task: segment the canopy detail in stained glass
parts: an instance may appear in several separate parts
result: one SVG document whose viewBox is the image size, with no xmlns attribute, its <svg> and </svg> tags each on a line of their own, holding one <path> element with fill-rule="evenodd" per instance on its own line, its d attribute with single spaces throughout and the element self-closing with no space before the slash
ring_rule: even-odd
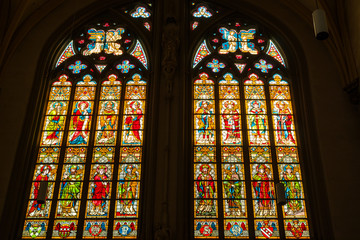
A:
<svg viewBox="0 0 360 240">
<path fill-rule="evenodd" d="M 149 13 L 145 7 L 137 7 L 131 14 L 132 17 L 135 18 L 149 18 L 151 14 Z"/>
<path fill-rule="evenodd" d="M 98 70 L 100 73 L 106 68 L 106 65 L 95 65 L 95 66 Z"/>
<path fill-rule="evenodd" d="M 271 39 L 270 41 L 269 39 L 269 47 L 266 53 L 267 54 L 272 57 L 278 61 L 284 66 L 286 67 L 284 59 L 276 46 Z"/>
<path fill-rule="evenodd" d="M 194 17 L 199 18 L 203 17 L 206 18 L 210 18 L 212 16 L 211 12 L 206 8 L 208 7 L 203 6 L 199 6 L 201 7 L 198 7 L 196 11 L 193 14 Z"/>
<path fill-rule="evenodd" d="M 56 64 L 56 68 L 57 67 L 67 59 L 75 55 L 75 49 L 74 51 L 73 41 L 71 41 L 67 46 L 60 56 Z"/>
<path fill-rule="evenodd" d="M 246 65 L 247 64 L 243 64 L 235 63 L 235 65 L 238 69 L 240 73 L 242 73 Z"/>
<path fill-rule="evenodd" d="M 193 62 L 193 69 L 200 61 L 211 53 L 207 46 L 206 41 L 204 40 L 199 47 L 195 55 Z"/>
<path fill-rule="evenodd" d="M 133 50 L 130 54 L 136 58 L 143 64 L 146 69 L 148 68 L 148 64 L 146 55 L 140 42 L 137 40 L 136 44 Z"/>
</svg>

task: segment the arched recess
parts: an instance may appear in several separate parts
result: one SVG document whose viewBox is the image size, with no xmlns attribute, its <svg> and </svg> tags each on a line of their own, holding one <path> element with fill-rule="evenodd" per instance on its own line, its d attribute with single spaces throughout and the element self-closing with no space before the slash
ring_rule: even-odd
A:
<svg viewBox="0 0 360 240">
<path fill-rule="evenodd" d="M 250 7 L 248 12 L 234 5 L 235 10 L 207 1 L 193 1 L 190 7 L 191 20 L 190 20 L 192 55 L 189 61 L 191 70 L 192 88 L 192 114 L 190 127 L 193 131 L 189 135 L 194 146 L 189 152 L 189 158 L 193 160 L 191 182 L 188 189 L 193 189 L 192 214 L 194 221 L 190 227 L 193 231 L 191 235 L 195 238 L 278 238 L 285 239 L 298 238 L 311 239 L 320 236 L 332 236 L 322 226 L 330 223 L 316 217 L 316 213 L 328 214 L 326 209 L 314 209 L 313 204 L 321 205 L 321 195 L 314 193 L 318 191 L 326 192 L 318 183 L 316 187 L 310 184 L 313 180 L 322 183 L 322 176 L 313 175 L 313 167 L 319 168 L 319 162 L 308 161 L 312 157 L 314 161 L 318 153 L 310 153 L 313 148 L 314 139 L 310 139 L 308 131 L 309 125 L 303 122 L 308 113 L 303 111 L 309 108 L 304 89 L 307 84 L 306 66 L 298 58 L 304 57 L 299 49 L 300 43 L 289 34 L 281 36 L 287 29 L 281 22 L 270 22 L 267 14 Z M 264 167 L 270 173 L 274 169 L 273 175 L 266 174 L 268 195 L 274 195 L 273 202 L 279 213 L 264 213 L 263 203 L 258 198 L 261 194 L 256 188 L 261 188 L 257 179 L 259 175 L 255 159 L 260 156 L 259 162 L 271 162 L 273 166 Z M 306 192 L 307 214 L 303 208 L 303 214 L 287 212 L 293 199 L 299 197 L 290 196 L 299 185 L 305 186 Z M 260 85 L 265 84 L 263 99 L 264 103 L 263 113 L 257 116 L 252 116 L 250 102 L 258 102 L 261 97 L 252 97 L 247 90 L 255 86 L 258 80 Z M 276 103 L 274 89 L 281 86 L 287 86 L 289 104 L 281 119 Z M 277 206 L 275 192 L 271 190 L 272 181 L 285 183 L 287 202 L 284 207 Z M 265 124 L 257 129 L 269 129 L 269 138 L 264 142 L 257 142 L 256 136 L 251 133 L 259 118 Z M 284 122 L 282 133 L 292 128 L 294 139 L 288 142 L 279 140 L 284 134 L 279 134 L 280 122 Z M 282 156 L 299 155 L 301 160 L 295 165 L 283 162 Z M 289 168 L 289 174 L 300 183 L 289 187 L 284 168 Z M 280 153 L 285 149 L 289 150 L 299 148 L 300 153 Z M 231 178 L 231 168 L 240 181 Z M 200 88 L 210 90 L 206 95 Z M 285 125 L 286 119 L 291 119 L 289 125 Z M 280 224 L 273 222 L 276 216 Z M 295 231 L 290 229 L 299 229 L 300 234 Z M 229 163 L 228 157 L 235 161 Z M 270 159 L 264 160 L 265 154 Z M 294 174 L 296 167 L 298 172 Z"/>
<path fill-rule="evenodd" d="M 102 6 L 102 10 L 93 6 L 77 22 L 72 19 L 55 34 L 44 51 L 45 61 L 39 64 L 38 77 L 35 81 L 33 99 L 38 102 L 29 118 L 34 120 L 33 126 L 34 132 L 22 138 L 29 138 L 28 154 L 21 162 L 23 177 L 13 183 L 19 184 L 30 200 L 15 200 L 26 209 L 24 229 L 15 228 L 11 238 L 43 238 L 48 237 L 86 238 L 111 236 L 136 238 L 141 237 L 140 219 L 145 218 L 144 203 L 140 201 L 147 192 L 143 186 L 145 173 L 146 150 L 147 123 L 150 106 L 149 96 L 151 84 L 152 52 L 148 50 L 152 44 L 152 5 L 150 1 L 144 3 L 130 3 L 116 7 Z M 39 190 L 42 181 L 49 181 L 45 204 L 38 204 Z M 14 217 L 13 222 L 23 222 L 24 212 Z M 70 228 L 68 234 L 62 226 Z"/>
</svg>

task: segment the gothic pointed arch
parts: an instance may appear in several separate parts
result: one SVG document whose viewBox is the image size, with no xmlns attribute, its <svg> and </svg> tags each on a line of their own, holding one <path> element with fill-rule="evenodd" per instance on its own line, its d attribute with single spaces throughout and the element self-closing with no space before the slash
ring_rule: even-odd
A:
<svg viewBox="0 0 360 240">
<path fill-rule="evenodd" d="M 308 203 L 304 189 L 303 178 L 303 165 L 299 148 L 301 141 L 294 104 L 293 83 L 285 54 L 273 35 L 256 22 L 240 14 L 221 16 L 222 8 L 214 4 L 194 0 L 192 6 L 190 27 L 192 32 L 200 31 L 202 37 L 198 39 L 191 58 L 192 78 L 192 157 L 193 169 L 192 173 L 193 185 L 193 239 L 308 239 L 312 237 L 310 220 L 308 214 Z M 286 200 L 283 205 L 278 205 L 280 198 L 279 182 L 285 189 L 284 196 Z"/>
<path fill-rule="evenodd" d="M 36 142 L 34 148 L 36 153 L 32 155 L 33 166 L 28 194 L 28 198 L 21 235 L 23 239 L 94 239 L 117 238 L 138 239 L 141 231 L 140 227 L 144 176 L 144 161 L 148 110 L 151 61 L 151 52 L 145 47 L 150 44 L 152 31 L 152 5 L 150 1 L 139 3 L 132 3 L 108 10 L 81 24 L 71 32 L 61 48 L 55 53 L 45 81 L 47 93 Z M 149 40 L 140 36 L 147 36 Z"/>
</svg>

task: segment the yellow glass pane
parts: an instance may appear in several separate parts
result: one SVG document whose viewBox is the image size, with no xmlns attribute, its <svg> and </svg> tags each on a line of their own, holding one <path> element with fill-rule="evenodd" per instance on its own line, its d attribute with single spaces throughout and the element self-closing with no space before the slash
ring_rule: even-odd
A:
<svg viewBox="0 0 360 240">
<path fill-rule="evenodd" d="M 121 199 L 116 201 L 115 216 L 115 218 L 136 218 L 138 217 L 139 201 L 140 200 L 126 199 Z"/>
<path fill-rule="evenodd" d="M 240 101 L 238 100 L 221 100 L 219 106 L 220 114 L 240 114 L 241 112 Z"/>
<path fill-rule="evenodd" d="M 216 148 L 212 146 L 196 146 L 198 147 L 194 147 L 194 162 L 201 162 L 205 163 L 210 162 L 214 162 L 217 160 L 215 159 L 216 153 Z"/>
<path fill-rule="evenodd" d="M 108 181 L 112 179 L 113 171 L 113 165 L 111 164 L 92 164 L 90 174 L 90 180 L 93 181 Z"/>
<path fill-rule="evenodd" d="M 274 100 L 276 101 L 271 101 L 272 113 L 275 114 L 281 114 L 286 115 L 293 114 L 293 111 L 291 101 L 281 100 Z"/>
<path fill-rule="evenodd" d="M 224 215 L 225 218 L 247 218 L 247 211 L 246 204 L 246 200 L 234 199 L 227 199 L 223 201 Z"/>
<path fill-rule="evenodd" d="M 200 180 L 208 181 L 212 181 L 217 179 L 217 173 L 216 175 L 217 170 L 216 168 L 216 164 L 212 164 L 206 163 L 204 164 L 194 164 L 194 180 L 197 180 L 202 181 Z"/>
<path fill-rule="evenodd" d="M 199 129 L 194 131 L 194 137 L 195 145 L 214 145 L 216 140 L 215 131 L 213 130 L 203 130 Z"/>
<path fill-rule="evenodd" d="M 219 86 L 219 98 L 222 99 L 239 99 L 240 97 L 239 87 L 237 86 Z"/>
<path fill-rule="evenodd" d="M 202 198 L 198 199 L 195 199 L 194 202 L 194 210 L 195 208 L 194 214 L 194 218 L 217 218 L 218 216 L 218 201 L 214 199 L 206 198 Z"/>
<path fill-rule="evenodd" d="M 276 99 L 280 100 L 291 99 L 289 87 L 287 86 L 270 86 L 270 99 Z"/>
<path fill-rule="evenodd" d="M 247 100 L 245 101 L 246 109 L 246 113 L 249 114 L 255 115 L 256 114 L 267 114 L 267 109 L 266 104 L 264 100 Z"/>
<path fill-rule="evenodd" d="M 139 99 L 146 99 L 146 86 L 141 85 L 139 86 L 127 86 L 126 89 L 125 95 L 125 99 L 129 100 L 134 99 L 132 100 Z"/>
<path fill-rule="evenodd" d="M 100 101 L 99 108 L 98 116 L 99 115 L 117 115 L 119 112 L 119 108 L 120 106 L 119 101 Z"/>
<path fill-rule="evenodd" d="M 197 86 L 194 86 L 194 99 L 201 99 L 206 100 L 213 99 L 215 98 L 214 91 L 214 86 L 208 85 L 201 85 Z"/>
<path fill-rule="evenodd" d="M 237 147 L 239 146 L 233 147 L 227 146 L 221 148 L 222 159 L 221 161 L 225 163 L 229 162 L 230 163 L 234 163 L 243 162 L 243 151 L 242 147 Z"/>
</svg>

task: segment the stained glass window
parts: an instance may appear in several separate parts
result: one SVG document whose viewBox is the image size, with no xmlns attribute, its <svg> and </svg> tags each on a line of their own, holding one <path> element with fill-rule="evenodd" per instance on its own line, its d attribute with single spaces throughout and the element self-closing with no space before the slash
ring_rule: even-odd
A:
<svg viewBox="0 0 360 240">
<path fill-rule="evenodd" d="M 235 17 L 208 31 L 207 37 L 201 39 L 194 51 L 191 65 L 193 69 L 193 189 L 193 210 L 194 214 L 193 235 L 196 239 L 310 239 L 310 234 L 301 166 L 298 151 L 298 136 L 294 111 L 294 104 L 291 92 L 291 82 L 285 62 L 285 57 L 276 41 L 257 25 Z M 283 206 L 277 204 L 276 183 L 284 183 L 286 202 Z M 201 18 L 208 16 L 206 10 L 200 6 L 191 13 L 194 17 Z"/>
<path fill-rule="evenodd" d="M 149 58 L 142 40 L 132 31 L 132 27 L 119 20 L 118 16 L 112 19 L 111 14 L 106 14 L 100 20 L 89 23 L 85 29 L 81 28 L 67 44 L 60 50 L 49 80 L 49 94 L 46 103 L 36 156 L 31 185 L 22 234 L 22 239 L 109 239 L 139 239 L 139 214 L 141 207 L 142 176 L 146 123 L 147 99 L 149 72 Z M 124 16 L 145 19 L 148 27 L 143 28 L 145 34 L 150 34 L 151 18 L 151 5 L 147 4 L 139 6 L 130 5 Z M 43 203 L 40 195 L 46 190 L 46 195 Z"/>
</svg>

